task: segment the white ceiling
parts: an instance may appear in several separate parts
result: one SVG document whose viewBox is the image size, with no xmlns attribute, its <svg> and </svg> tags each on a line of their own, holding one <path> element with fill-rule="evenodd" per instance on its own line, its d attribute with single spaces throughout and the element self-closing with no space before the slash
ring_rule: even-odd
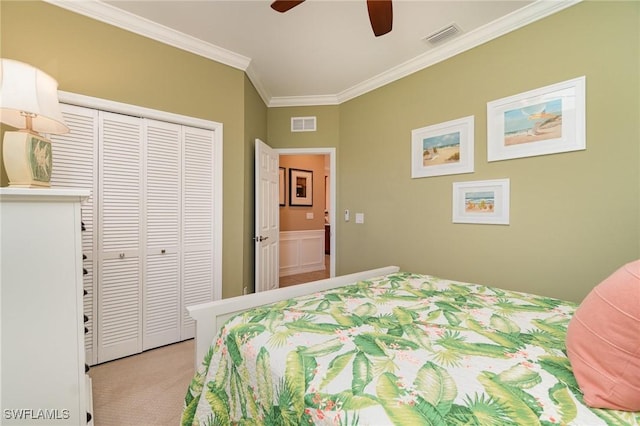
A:
<svg viewBox="0 0 640 426">
<path fill-rule="evenodd" d="M 574 4 L 580 0 L 506 0 L 500 1 L 478 0 L 393 0 L 393 31 L 376 39 L 371 29 L 365 0 L 309 0 L 283 14 L 271 10 L 269 0 L 204 0 L 192 1 L 158 0 L 69 1 L 65 0 L 47 0 L 56 5 L 198 54 L 245 71 L 268 106 L 338 104 L 556 12 Z M 426 42 L 424 38 L 452 24 L 457 25 L 462 32 L 434 46 Z"/>
</svg>

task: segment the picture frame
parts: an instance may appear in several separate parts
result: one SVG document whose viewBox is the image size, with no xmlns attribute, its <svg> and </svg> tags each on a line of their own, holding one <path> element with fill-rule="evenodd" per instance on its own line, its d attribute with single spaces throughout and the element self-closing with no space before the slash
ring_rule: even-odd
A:
<svg viewBox="0 0 640 426">
<path fill-rule="evenodd" d="M 313 206 L 313 171 L 290 168 L 289 171 L 289 206 Z"/>
<path fill-rule="evenodd" d="M 452 219 L 453 223 L 493 224 L 504 225 L 509 225 L 510 221 L 510 180 L 508 179 L 499 179 L 478 181 L 460 182 L 453 183 L 453 188 Z"/>
<path fill-rule="evenodd" d="M 282 167 L 279 167 L 279 205 L 281 206 L 285 206 L 286 204 L 286 198 L 285 200 L 286 194 L 286 169 Z"/>
<path fill-rule="evenodd" d="M 474 116 L 469 116 L 412 130 L 411 165 L 411 178 L 419 178 L 455 174 L 472 173 L 474 169 Z"/>
<path fill-rule="evenodd" d="M 585 108 L 586 77 L 582 76 L 577 78 L 496 100 L 487 103 L 487 156 L 488 162 L 582 150 L 586 149 Z"/>
</svg>

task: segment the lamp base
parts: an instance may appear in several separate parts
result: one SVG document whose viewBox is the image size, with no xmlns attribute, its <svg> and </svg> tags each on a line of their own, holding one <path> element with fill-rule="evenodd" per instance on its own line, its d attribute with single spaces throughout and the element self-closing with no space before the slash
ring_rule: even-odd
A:
<svg viewBox="0 0 640 426">
<path fill-rule="evenodd" d="M 6 172 L 9 179 L 9 186 L 14 187 L 50 187 L 50 180 L 52 168 L 52 157 L 51 142 L 47 139 L 37 134 L 24 131 L 6 131 L 3 140 L 3 159 Z"/>
</svg>

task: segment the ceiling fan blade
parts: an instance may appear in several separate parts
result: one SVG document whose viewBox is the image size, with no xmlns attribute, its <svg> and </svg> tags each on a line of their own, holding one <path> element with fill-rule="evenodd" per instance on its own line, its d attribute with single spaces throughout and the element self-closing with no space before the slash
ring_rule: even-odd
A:
<svg viewBox="0 0 640 426">
<path fill-rule="evenodd" d="M 386 34 L 392 30 L 393 20 L 393 15 L 392 0 L 367 0 L 367 5 L 371 26 L 376 37 Z"/>
<path fill-rule="evenodd" d="M 302 3 L 305 0 L 277 0 L 272 2 L 271 7 L 273 9 L 279 12 L 283 13 L 289 10 Z"/>
</svg>

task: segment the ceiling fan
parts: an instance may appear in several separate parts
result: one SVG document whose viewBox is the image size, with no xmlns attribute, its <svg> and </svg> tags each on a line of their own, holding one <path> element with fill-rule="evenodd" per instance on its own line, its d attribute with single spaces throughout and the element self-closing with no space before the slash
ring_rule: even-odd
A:
<svg viewBox="0 0 640 426">
<path fill-rule="evenodd" d="M 370 22 L 374 33 L 376 37 L 386 34 L 392 30 L 393 19 L 392 0 L 367 0 L 367 5 Z M 277 0 L 272 2 L 271 8 L 282 13 L 286 12 L 304 2 L 304 0 Z"/>
</svg>

